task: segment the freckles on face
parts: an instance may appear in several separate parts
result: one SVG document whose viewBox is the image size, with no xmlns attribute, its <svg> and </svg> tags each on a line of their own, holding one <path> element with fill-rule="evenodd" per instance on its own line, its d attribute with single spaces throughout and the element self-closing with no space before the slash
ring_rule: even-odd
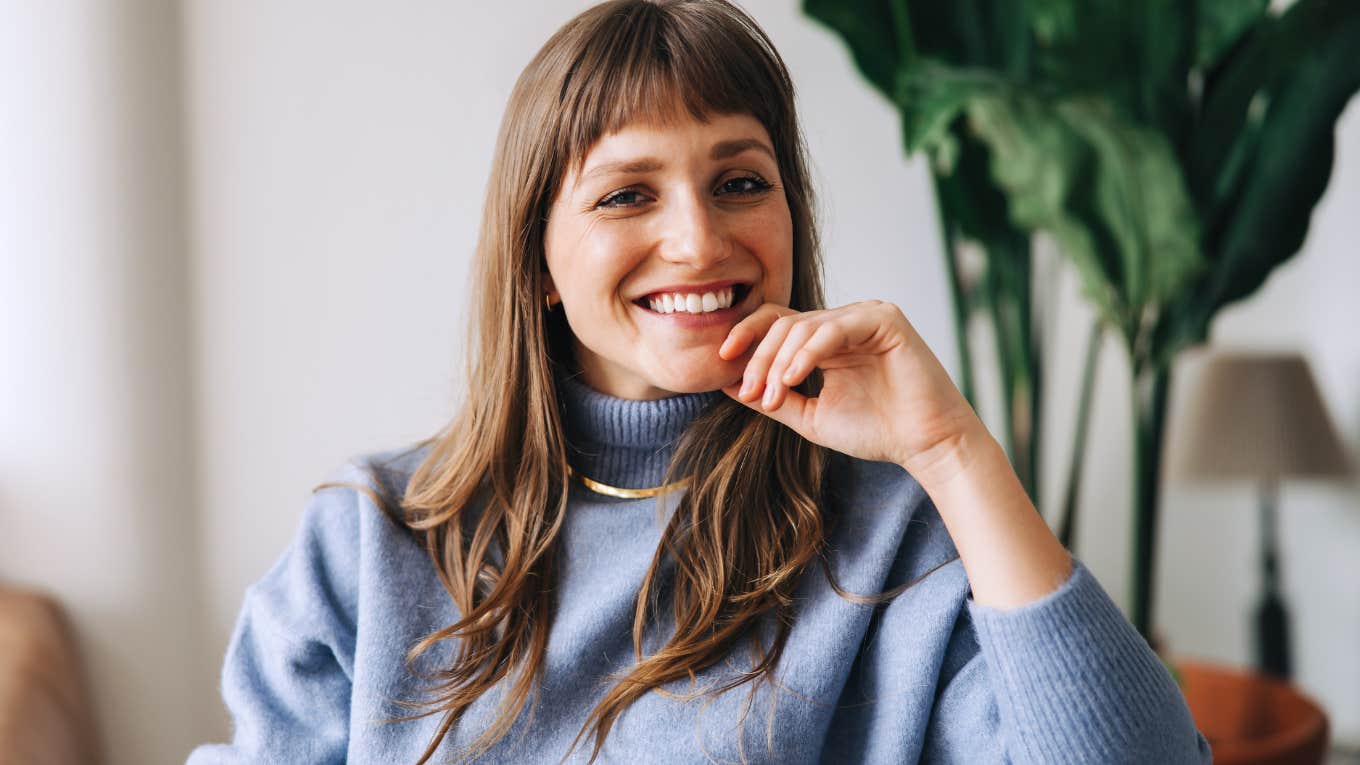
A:
<svg viewBox="0 0 1360 765">
<path fill-rule="evenodd" d="M 671 393 L 718 389 L 740 376 L 741 366 L 716 355 L 731 326 L 764 302 L 789 303 L 792 269 L 792 223 L 773 147 L 763 126 L 749 115 L 720 115 L 703 122 L 691 120 L 668 124 L 634 123 L 599 140 L 564 180 L 554 200 L 545 233 L 545 253 L 550 280 L 558 292 L 574 338 L 575 355 L 586 382 L 601 391 L 624 398 L 657 398 Z"/>
</svg>

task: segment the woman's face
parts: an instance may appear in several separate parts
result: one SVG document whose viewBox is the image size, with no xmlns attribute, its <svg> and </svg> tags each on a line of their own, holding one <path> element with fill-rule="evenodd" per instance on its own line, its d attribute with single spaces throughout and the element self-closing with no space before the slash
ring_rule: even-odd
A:
<svg viewBox="0 0 1360 765">
<path fill-rule="evenodd" d="M 550 209 L 544 243 L 550 283 L 560 294 L 585 384 L 605 394 L 628 399 L 654 399 L 678 393 L 714 390 L 739 380 L 747 358 L 723 361 L 717 351 L 733 325 L 766 301 L 788 306 L 792 285 L 792 222 L 772 144 L 765 128 L 750 115 L 721 115 L 705 123 L 691 119 L 671 125 L 635 123 L 600 139 L 588 152 L 579 170 L 566 176 Z"/>
</svg>

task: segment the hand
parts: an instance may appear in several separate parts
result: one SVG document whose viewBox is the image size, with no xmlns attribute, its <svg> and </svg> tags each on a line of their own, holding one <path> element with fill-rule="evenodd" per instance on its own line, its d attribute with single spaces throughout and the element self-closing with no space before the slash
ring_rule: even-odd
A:
<svg viewBox="0 0 1360 765">
<path fill-rule="evenodd" d="M 940 363 L 896 305 L 874 299 L 827 310 L 802 312 L 767 302 L 735 325 L 719 350 L 719 357 L 729 361 L 750 352 L 741 383 L 723 387 L 724 393 L 790 427 L 810 441 L 861 459 L 896 462 L 921 480 L 933 465 L 947 466 L 951 451 L 965 434 L 986 429 Z M 823 385 L 818 397 L 809 398 L 789 388 L 801 383 L 814 367 L 823 369 Z"/>
<path fill-rule="evenodd" d="M 862 459 L 897 462 L 927 490 L 959 551 L 975 603 L 1008 609 L 1038 600 L 1070 577 L 1071 558 L 1033 505 L 1002 450 L 898 307 L 882 301 L 866 301 L 829 310 L 801 312 L 767 302 L 735 325 L 718 352 L 727 361 L 749 353 L 742 384 L 722 388 L 725 393 L 779 421 L 815 443 Z M 788 388 L 803 381 L 814 367 L 824 370 L 822 390 L 810 399 Z"/>
</svg>

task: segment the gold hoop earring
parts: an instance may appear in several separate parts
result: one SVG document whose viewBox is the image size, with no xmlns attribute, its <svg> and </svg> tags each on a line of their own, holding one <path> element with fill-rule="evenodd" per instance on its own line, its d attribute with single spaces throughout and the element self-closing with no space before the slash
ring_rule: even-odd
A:
<svg viewBox="0 0 1360 765">
<path fill-rule="evenodd" d="M 545 293 L 545 306 L 548 311 L 552 311 L 557 304 L 561 302 L 560 297 L 551 292 Z"/>
</svg>

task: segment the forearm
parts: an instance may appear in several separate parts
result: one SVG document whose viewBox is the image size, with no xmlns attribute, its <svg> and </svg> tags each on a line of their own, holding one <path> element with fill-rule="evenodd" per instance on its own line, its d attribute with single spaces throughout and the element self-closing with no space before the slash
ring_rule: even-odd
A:
<svg viewBox="0 0 1360 765">
<path fill-rule="evenodd" d="M 922 485 L 937 509 L 953 540 L 969 579 L 975 603 L 1002 609 L 1015 608 L 1034 601 L 1055 590 L 1072 575 L 1072 559 L 1030 500 L 999 443 L 991 435 L 977 418 L 959 437 L 904 466 Z"/>
</svg>

